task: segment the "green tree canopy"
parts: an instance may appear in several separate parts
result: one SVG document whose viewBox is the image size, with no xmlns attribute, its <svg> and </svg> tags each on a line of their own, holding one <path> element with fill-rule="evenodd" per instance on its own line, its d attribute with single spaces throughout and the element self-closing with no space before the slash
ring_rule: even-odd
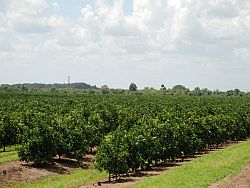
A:
<svg viewBox="0 0 250 188">
<path fill-rule="evenodd" d="M 137 87 L 135 83 L 131 83 L 129 87 L 129 90 L 132 91 L 137 91 Z"/>
</svg>

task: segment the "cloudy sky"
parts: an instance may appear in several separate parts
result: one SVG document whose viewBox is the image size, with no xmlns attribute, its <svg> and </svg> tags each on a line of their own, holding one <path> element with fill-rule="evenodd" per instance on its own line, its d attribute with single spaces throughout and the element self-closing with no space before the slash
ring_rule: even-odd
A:
<svg viewBox="0 0 250 188">
<path fill-rule="evenodd" d="M 100 86 L 106 84 L 110 87 L 117 88 L 127 88 L 131 82 L 135 82 L 140 89 L 149 85 L 158 89 L 163 82 L 168 88 L 178 84 L 182 84 L 192 89 L 196 86 L 203 88 L 227 90 L 237 88 L 250 92 L 250 0 L 114 0 L 0 0 L 0 83 L 7 83 L 40 82 L 45 83 L 66 82 L 69 74 L 72 82 L 84 82 Z"/>
</svg>

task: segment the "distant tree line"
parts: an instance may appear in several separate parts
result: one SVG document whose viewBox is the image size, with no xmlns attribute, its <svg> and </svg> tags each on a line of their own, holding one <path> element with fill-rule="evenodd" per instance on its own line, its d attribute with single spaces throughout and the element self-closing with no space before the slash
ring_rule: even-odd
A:
<svg viewBox="0 0 250 188">
<path fill-rule="evenodd" d="M 151 87 L 145 87 L 142 91 L 142 92 L 151 93 L 159 93 L 159 92 L 165 95 L 172 95 L 176 96 L 181 95 L 202 96 L 214 95 L 218 95 L 235 96 L 240 96 L 249 95 L 250 93 L 241 91 L 238 89 L 231 90 L 225 91 L 215 90 L 213 91 L 206 88 L 195 87 L 193 90 L 191 90 L 182 85 L 176 85 L 171 88 L 166 88 L 164 84 L 162 84 L 160 88 L 160 90 L 155 89 Z"/>
<path fill-rule="evenodd" d="M 192 90 L 182 85 L 176 85 L 171 88 L 167 88 L 164 84 L 161 84 L 160 88 L 156 89 L 152 87 L 144 87 L 143 89 L 139 89 L 135 83 L 131 83 L 127 89 L 119 89 L 109 88 L 108 85 L 104 85 L 99 88 L 96 86 L 91 86 L 90 84 L 80 83 L 62 84 L 57 83 L 51 84 L 45 84 L 37 83 L 29 84 L 31 83 L 17 84 L 10 85 L 8 84 L 4 84 L 0 85 L 0 91 L 15 92 L 39 92 L 43 91 L 44 92 L 57 93 L 74 92 L 96 94 L 94 93 L 107 94 L 125 94 L 123 93 L 132 94 L 158 94 L 169 95 L 180 96 L 184 95 L 199 96 L 217 95 L 234 96 L 241 96 L 250 95 L 250 92 L 245 92 L 238 89 L 234 89 L 226 91 L 214 90 L 209 90 L 208 88 L 204 88 L 196 87 Z"/>
<path fill-rule="evenodd" d="M 51 84 L 37 83 L 32 83 L 14 84 L 13 85 L 7 84 L 2 84 L 0 87 L 3 91 L 3 89 L 8 90 L 8 89 L 11 90 L 11 89 L 14 90 L 25 91 L 37 89 L 51 89 L 52 91 L 58 89 L 66 89 L 70 88 L 75 89 L 100 89 L 94 85 L 94 86 L 89 85 L 89 84 L 78 82 L 76 83 L 55 83 Z"/>
</svg>

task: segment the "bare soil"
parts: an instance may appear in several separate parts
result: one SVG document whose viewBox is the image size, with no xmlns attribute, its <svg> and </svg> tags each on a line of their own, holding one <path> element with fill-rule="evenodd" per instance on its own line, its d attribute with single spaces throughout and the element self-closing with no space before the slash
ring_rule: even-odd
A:
<svg viewBox="0 0 250 188">
<path fill-rule="evenodd" d="M 208 187 L 211 188 L 250 188 L 250 164 L 248 164 L 236 177 L 232 178 L 228 178 L 228 177 Z"/>
<path fill-rule="evenodd" d="M 41 166 L 36 166 L 33 164 L 28 164 L 24 162 L 16 161 L 10 162 L 0 165 L 0 188 L 2 188 L 6 187 L 10 184 L 17 183 L 22 183 L 31 182 L 35 180 L 43 178 L 48 176 L 52 176 L 60 174 L 65 174 L 77 169 L 84 168 L 88 168 L 92 160 L 93 156 L 94 155 L 88 155 L 80 162 L 75 161 L 77 160 L 67 159 L 69 158 L 55 159 L 53 163 L 54 164 L 50 164 Z"/>
</svg>

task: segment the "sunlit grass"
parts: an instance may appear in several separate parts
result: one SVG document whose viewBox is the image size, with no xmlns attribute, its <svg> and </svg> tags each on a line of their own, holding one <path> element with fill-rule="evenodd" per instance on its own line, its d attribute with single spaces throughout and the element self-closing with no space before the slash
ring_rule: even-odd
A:
<svg viewBox="0 0 250 188">
<path fill-rule="evenodd" d="M 18 160 L 18 156 L 16 151 L 11 151 L 13 152 L 1 152 L 0 155 L 0 164 L 3 164 L 7 162 L 14 161 Z"/>
<path fill-rule="evenodd" d="M 6 147 L 6 152 L 3 152 L 1 149 L 0 156 L 0 164 L 3 164 L 9 162 L 18 160 L 18 156 L 16 151 L 19 146 L 9 146 L 11 147 Z"/>
<path fill-rule="evenodd" d="M 230 146 L 227 148 L 193 160 L 192 161 L 172 169 L 158 176 L 145 178 L 145 179 L 139 182 L 133 187 L 144 188 L 160 187 L 173 188 L 186 188 L 207 187 L 211 184 L 220 180 L 229 175 L 236 174 L 246 165 L 250 162 L 250 141 L 246 141 L 241 143 Z"/>
<path fill-rule="evenodd" d="M 97 170 L 93 169 L 80 169 L 82 170 L 77 170 L 71 173 L 62 175 L 54 176 L 47 177 L 43 179 L 37 180 L 31 183 L 25 184 L 14 185 L 11 187 L 26 188 L 60 188 L 77 187 L 81 185 L 90 184 L 100 180 L 106 177 L 108 175 L 107 174 L 102 172 L 102 173 Z"/>
</svg>

